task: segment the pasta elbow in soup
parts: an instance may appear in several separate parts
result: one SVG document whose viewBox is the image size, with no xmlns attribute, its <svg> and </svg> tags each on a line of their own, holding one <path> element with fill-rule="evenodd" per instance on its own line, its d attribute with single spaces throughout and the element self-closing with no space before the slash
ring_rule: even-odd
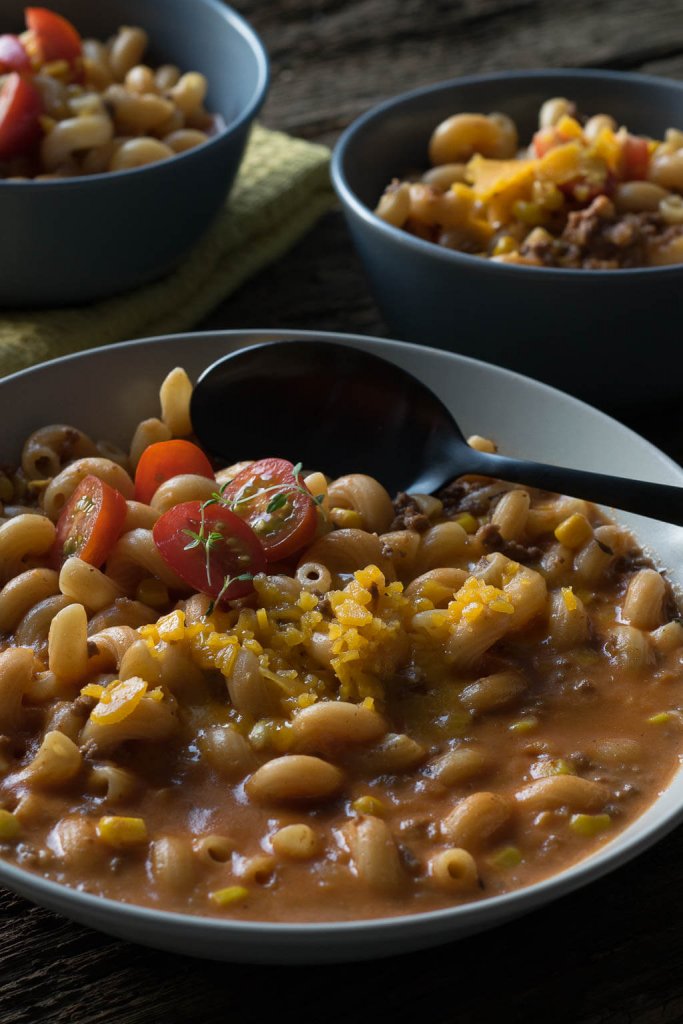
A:
<svg viewBox="0 0 683 1024">
<path fill-rule="evenodd" d="M 144 28 L 120 25 L 108 40 L 82 39 L 76 27 L 60 15 L 46 8 L 25 8 L 26 31 L 19 36 L 3 34 L 0 52 L 0 179 L 41 181 L 129 170 L 162 161 L 200 146 L 224 129 L 222 117 L 208 112 L 205 105 L 209 83 L 204 75 L 196 71 L 183 72 L 170 63 L 154 69 L 144 62 L 151 41 Z M 170 381 L 169 391 L 177 392 L 177 382 Z"/>
<path fill-rule="evenodd" d="M 380 482 L 357 473 L 332 481 L 321 466 L 305 467 L 264 453 L 233 467 L 216 467 L 192 441 L 187 376 L 177 368 L 161 385 L 161 404 L 137 430 L 128 455 L 96 457 L 115 449 L 73 427 L 46 425 L 27 439 L 17 469 L 3 472 L 0 552 L 0 853 L 5 859 L 52 880 L 109 898 L 193 914 L 275 921 L 324 921 L 400 915 L 464 904 L 524 887 L 564 870 L 609 842 L 653 802 L 675 772 L 683 749 L 683 630 L 672 586 L 627 531 L 590 503 L 474 476 L 456 480 L 437 495 L 388 495 Z"/>
</svg>

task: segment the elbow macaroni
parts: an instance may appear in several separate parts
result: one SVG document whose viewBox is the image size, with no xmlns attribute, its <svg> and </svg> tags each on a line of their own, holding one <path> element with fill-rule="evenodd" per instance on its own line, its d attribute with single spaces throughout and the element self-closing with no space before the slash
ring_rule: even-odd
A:
<svg viewBox="0 0 683 1024">
<path fill-rule="evenodd" d="M 46 873 L 111 896 L 113 857 L 132 899 L 192 912 L 259 918 L 277 917 L 324 921 L 340 912 L 359 918 L 448 906 L 530 884 L 597 848 L 644 809 L 673 771 L 682 747 L 683 633 L 667 579 L 645 560 L 632 538 L 589 503 L 478 479 L 457 482 L 438 496 L 404 495 L 394 504 L 380 483 L 359 473 L 328 481 L 321 467 L 306 475 L 306 486 L 319 498 L 317 535 L 293 560 L 253 579 L 253 594 L 209 610 L 209 598 L 190 589 L 161 557 L 151 532 L 159 515 L 185 501 L 207 501 L 237 470 L 229 466 L 214 478 L 173 476 L 158 487 L 149 505 L 135 500 L 131 473 L 147 445 L 190 434 L 190 381 L 178 368 L 161 385 L 160 415 L 140 423 L 128 454 L 63 424 L 36 430 L 23 446 L 21 471 L 5 474 L 0 545 L 0 734 L 0 807 L 16 817 L 17 833 L 45 851 Z M 77 483 L 93 472 L 127 499 L 122 531 L 100 568 L 72 556 L 54 569 L 55 522 Z M 128 32 L 107 75 L 135 91 L 150 89 L 155 75 L 135 62 L 140 36 Z M 202 92 L 171 69 L 162 75 L 166 90 Z M 100 50 L 88 48 L 86 60 L 101 60 Z M 2 848 L 12 858 L 16 839 Z"/>
<path fill-rule="evenodd" d="M 22 154 L 3 161 L 0 176 L 16 180 L 20 178 L 50 179 L 126 170 L 167 159 L 206 143 L 222 126 L 221 117 L 208 113 L 205 106 L 208 84 L 206 76 L 196 71 L 182 73 L 173 65 L 164 65 L 154 70 L 142 62 L 149 42 L 146 32 L 135 26 L 122 26 L 106 44 L 92 39 L 83 40 L 81 57 L 72 65 L 65 61 L 41 62 L 37 53 L 32 54 L 32 81 L 42 100 L 41 139 L 38 154 L 33 158 Z"/>
</svg>

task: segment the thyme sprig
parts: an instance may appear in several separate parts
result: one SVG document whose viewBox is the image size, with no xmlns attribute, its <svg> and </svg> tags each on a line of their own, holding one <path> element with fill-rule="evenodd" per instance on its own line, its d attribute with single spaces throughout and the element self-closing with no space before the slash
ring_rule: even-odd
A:
<svg viewBox="0 0 683 1024">
<path fill-rule="evenodd" d="M 202 503 L 200 507 L 200 521 L 199 530 L 183 529 L 182 533 L 190 537 L 190 542 L 184 546 L 184 550 L 189 551 L 200 547 L 204 550 L 207 585 L 212 586 L 210 558 L 212 549 L 219 543 L 225 539 L 222 533 L 218 530 L 207 530 L 205 510 L 212 501 Z"/>
<path fill-rule="evenodd" d="M 244 573 L 235 577 L 226 574 L 221 589 L 215 599 L 212 599 L 207 607 L 205 615 L 208 616 L 212 614 L 217 603 L 218 604 L 228 589 L 234 582 L 245 581 L 252 581 L 255 575 L 251 573 Z"/>
<path fill-rule="evenodd" d="M 294 491 L 301 493 L 312 500 L 324 517 L 325 513 L 321 506 L 325 498 L 324 494 L 314 496 L 297 481 L 303 467 L 300 462 L 293 466 L 292 473 L 294 483 L 283 488 L 281 484 L 275 484 L 252 494 L 232 499 L 226 499 L 225 492 L 232 480 L 225 481 L 218 490 L 213 492 L 200 506 L 200 523 L 197 532 L 186 528 L 182 532 L 191 539 L 183 550 L 192 550 L 201 547 L 204 551 L 207 585 L 212 586 L 210 558 L 212 550 L 225 538 L 219 530 L 208 529 L 205 516 L 206 509 L 213 505 L 220 505 L 233 512 L 265 494 L 274 493 L 266 508 L 266 514 L 273 514 L 287 505 L 288 495 Z M 254 580 L 253 573 L 244 573 L 237 576 L 226 575 L 217 596 L 210 601 L 205 614 L 210 615 L 233 583 Z"/>
<path fill-rule="evenodd" d="M 311 499 L 324 516 L 324 511 L 321 507 L 324 500 L 324 494 L 314 496 L 303 486 L 297 481 L 304 465 L 300 462 L 293 466 L 292 473 L 295 482 L 283 489 L 281 484 L 275 484 L 260 490 L 255 493 L 231 499 L 225 499 L 225 491 L 232 481 L 227 481 L 223 484 L 218 492 L 214 492 L 204 505 L 219 503 L 235 512 L 244 505 L 248 504 L 266 494 L 273 493 L 273 496 L 266 507 L 266 514 L 273 514 L 283 508 L 287 503 L 288 495 L 293 492 L 298 492 Z"/>
</svg>

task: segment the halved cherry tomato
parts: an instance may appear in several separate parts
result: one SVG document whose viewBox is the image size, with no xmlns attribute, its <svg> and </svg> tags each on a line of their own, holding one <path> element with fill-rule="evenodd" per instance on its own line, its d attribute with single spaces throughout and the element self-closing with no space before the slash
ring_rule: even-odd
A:
<svg viewBox="0 0 683 1024">
<path fill-rule="evenodd" d="M 32 32 L 37 56 L 41 62 L 49 62 L 62 59 L 72 63 L 81 56 L 82 50 L 81 36 L 70 21 L 58 14 L 47 9 L 39 8 L 26 8 L 25 15 L 27 28 Z"/>
<path fill-rule="evenodd" d="M 42 133 L 39 120 L 43 107 L 41 95 L 31 81 L 22 77 L 16 72 L 12 72 L 5 79 L 0 90 L 0 158 L 9 158 L 27 153 L 36 144 Z"/>
<path fill-rule="evenodd" d="M 197 500 L 172 507 L 159 518 L 153 528 L 153 539 L 164 561 L 189 585 L 216 600 L 227 601 L 242 597 L 253 590 L 252 576 L 265 571 L 266 557 L 259 539 L 246 522 L 220 504 L 204 505 Z"/>
<path fill-rule="evenodd" d="M 294 474 L 295 467 L 285 459 L 267 458 L 253 464 L 240 472 L 222 492 L 224 500 L 235 513 L 248 522 L 257 535 L 262 544 L 269 562 L 286 558 L 306 545 L 313 537 L 317 528 L 318 519 L 316 503 L 305 487 L 300 473 Z"/>
<path fill-rule="evenodd" d="M 135 477 L 136 500 L 149 504 L 158 487 L 166 481 L 177 475 L 192 474 L 214 479 L 214 474 L 211 464 L 203 451 L 191 442 L 183 440 L 171 440 L 154 443 L 144 450 L 137 466 Z"/>
<path fill-rule="evenodd" d="M 126 502 L 121 493 L 96 477 L 91 475 L 84 478 L 76 488 L 61 513 L 56 526 L 56 536 L 51 559 L 53 565 L 58 569 L 68 557 L 76 556 L 96 567 L 100 567 L 105 561 L 121 533 L 126 515 Z"/>
<path fill-rule="evenodd" d="M 20 40 L 16 35 L 5 34 L 0 36 L 0 73 L 4 74 L 13 71 L 31 71 L 31 65 L 30 60 Z"/>
<path fill-rule="evenodd" d="M 641 180 L 647 177 L 650 159 L 650 147 L 647 139 L 627 134 L 622 147 L 620 172 L 623 180 Z"/>
</svg>

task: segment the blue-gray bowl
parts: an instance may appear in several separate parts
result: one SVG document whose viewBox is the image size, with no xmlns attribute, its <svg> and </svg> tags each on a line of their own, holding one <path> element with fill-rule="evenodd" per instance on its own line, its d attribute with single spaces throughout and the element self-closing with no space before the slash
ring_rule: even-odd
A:
<svg viewBox="0 0 683 1024">
<path fill-rule="evenodd" d="M 267 54 L 255 33 L 237 13 L 217 0 L 112 0 L 98 3 L 88 0 L 50 0 L 50 8 L 70 19 L 83 36 L 106 39 L 121 25 L 140 25 L 150 36 L 150 64 L 175 63 L 182 69 L 200 71 L 209 79 L 207 109 L 221 116 L 226 127 L 201 146 L 158 163 L 125 171 L 49 181 L 0 181 L 0 218 L 5 242 L 0 252 L 0 307 L 79 304 L 132 289 L 162 276 L 183 258 L 210 225 L 231 188 L 245 148 L 251 124 L 266 96 L 269 75 Z M 6 0 L 2 8 L 2 32 L 23 30 L 25 0 Z"/>
<path fill-rule="evenodd" d="M 668 127 L 683 127 L 683 83 L 633 74 L 565 69 L 502 73 L 458 79 L 404 94 L 379 105 L 355 121 L 340 138 L 333 155 L 332 176 L 346 219 L 378 304 L 395 337 L 472 356 L 527 374 L 611 409 L 683 397 L 680 313 L 683 284 L 683 266 L 609 270 L 570 270 L 501 264 L 440 247 L 387 224 L 371 212 L 390 179 L 427 166 L 427 143 L 434 128 L 445 116 L 462 111 L 504 111 L 517 122 L 521 139 L 530 138 L 537 125 L 538 108 L 547 97 L 562 95 L 571 98 L 587 113 L 607 112 L 634 132 L 660 137 Z"/>
</svg>

